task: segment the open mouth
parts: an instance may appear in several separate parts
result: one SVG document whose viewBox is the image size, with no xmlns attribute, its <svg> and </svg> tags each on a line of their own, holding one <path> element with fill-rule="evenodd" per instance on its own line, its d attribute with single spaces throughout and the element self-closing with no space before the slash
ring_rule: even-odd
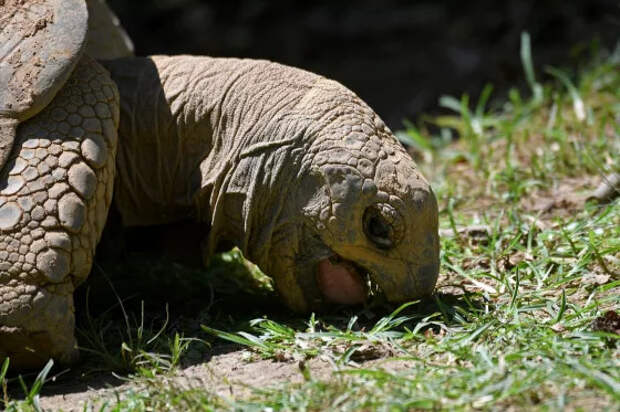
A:
<svg viewBox="0 0 620 412">
<path fill-rule="evenodd" d="M 336 255 L 324 259 L 319 262 L 316 277 L 318 286 L 324 298 L 330 302 L 338 304 L 351 305 L 362 304 L 368 299 L 369 293 L 370 276 L 367 271 L 354 263 Z"/>
</svg>

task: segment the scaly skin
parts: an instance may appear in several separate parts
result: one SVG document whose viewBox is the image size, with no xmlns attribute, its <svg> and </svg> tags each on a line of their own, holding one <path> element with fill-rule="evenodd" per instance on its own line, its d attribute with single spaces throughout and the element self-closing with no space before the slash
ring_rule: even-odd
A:
<svg viewBox="0 0 620 412">
<path fill-rule="evenodd" d="M 363 276 L 366 271 L 392 301 L 403 301 L 431 293 L 438 273 L 437 205 L 433 193 L 406 152 L 375 113 L 353 93 L 338 83 L 305 71 L 263 61 L 184 56 L 148 58 L 124 58 L 105 62 L 114 83 L 96 62 L 84 57 L 69 81 L 46 109 L 20 127 L 13 154 L 0 179 L 0 284 L 0 358 L 11 356 L 14 367 L 37 367 L 50 356 L 66 363 L 76 359 L 72 291 L 88 274 L 111 200 L 119 104 L 115 83 L 120 91 L 120 147 L 116 161 L 115 204 L 125 225 L 151 225 L 193 218 L 211 225 L 202 246 L 205 261 L 218 250 L 234 244 L 273 278 L 285 304 L 297 311 L 322 310 L 334 303 L 359 303 L 365 299 Z"/>
<path fill-rule="evenodd" d="M 172 222 L 190 217 L 208 222 L 211 227 L 204 243 L 204 260 L 223 247 L 235 245 L 276 280 L 277 289 L 287 305 L 297 311 L 322 310 L 328 303 L 316 279 L 320 262 L 328 259 L 370 274 L 392 301 L 403 301 L 431 293 L 438 275 L 437 205 L 433 193 L 408 154 L 377 115 L 352 92 L 335 82 L 305 71 L 263 61 L 184 56 L 146 58 L 126 58 L 104 63 L 119 86 L 121 97 L 121 146 L 117 160 L 118 172 L 115 201 L 125 225 L 146 225 Z M 372 238 L 372 225 L 383 239 Z"/>
<path fill-rule="evenodd" d="M 68 81 L 48 106 L 36 116 L 20 125 L 12 154 L 0 178 L 0 361 L 6 356 L 11 357 L 11 365 L 21 368 L 38 367 L 50 357 L 66 363 L 77 358 L 74 335 L 74 311 L 72 294 L 76 286 L 86 278 L 90 270 L 95 247 L 100 237 L 111 201 L 115 166 L 114 161 L 117 142 L 118 110 L 118 92 L 105 70 L 89 57 L 83 57 Z"/>
</svg>

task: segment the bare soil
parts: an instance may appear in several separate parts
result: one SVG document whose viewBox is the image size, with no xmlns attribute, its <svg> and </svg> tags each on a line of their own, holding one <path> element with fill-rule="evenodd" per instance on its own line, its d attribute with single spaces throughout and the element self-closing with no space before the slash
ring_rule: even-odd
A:
<svg viewBox="0 0 620 412">
<path fill-rule="evenodd" d="M 197 388 L 206 388 L 218 396 L 232 400 L 249 396 L 253 387 L 264 389 L 288 383 L 300 383 L 304 378 L 302 367 L 306 369 L 314 379 L 327 380 L 337 369 L 328 359 L 321 357 L 308 360 L 301 364 L 298 360 L 284 359 L 279 361 L 260 359 L 255 353 L 233 345 L 216 345 L 205 359 L 199 359 L 193 364 L 180 368 L 176 374 L 164 380 L 162 384 L 182 389 Z M 80 371 L 76 370 L 52 380 L 43 387 L 40 405 L 46 410 L 82 411 L 87 403 L 96 410 L 106 402 L 113 403 L 130 389 L 140 390 L 140 379 L 123 379 L 115 377 L 110 372 L 82 376 Z M 550 192 L 541 191 L 532 193 L 522 201 L 524 209 L 539 212 L 541 224 L 550 224 L 553 217 L 567 214 L 582 208 L 588 192 L 597 186 L 601 177 L 582 177 L 563 180 Z M 359 351 L 356 361 L 363 368 L 373 367 L 391 371 L 398 371 L 409 367 L 408 362 L 394 357 L 390 351 L 371 346 L 366 357 L 363 349 Z M 443 275 L 438 284 L 438 292 L 457 295 L 463 293 L 463 288 L 469 290 L 489 287 L 482 284 L 463 284 L 459 287 L 455 287 L 452 279 Z M 601 318 L 596 327 L 601 330 L 618 330 L 618 314 L 610 312 L 606 318 Z M 459 232 L 459 236 L 467 236 L 472 241 L 483 241 L 479 238 L 485 235 L 477 229 L 463 228 Z M 605 283 L 609 277 L 606 273 L 592 273 L 592 279 L 582 279 L 582 282 Z M 506 259 L 505 265 L 515 265 L 517 260 L 528 259 L 528 256 L 511 256 Z M 483 265 L 485 262 L 475 261 L 472 265 Z"/>
<path fill-rule="evenodd" d="M 248 396 L 253 388 L 265 389 L 287 383 L 299 383 L 305 380 L 300 368 L 304 367 L 314 379 L 326 380 L 336 371 L 329 361 L 320 357 L 304 362 L 302 367 L 298 361 L 279 361 L 260 359 L 248 360 L 249 351 L 237 350 L 232 352 L 213 356 L 209 361 L 181 369 L 174 375 L 161 383 L 182 389 L 199 388 L 206 388 L 221 397 L 232 399 Z M 56 384 L 50 381 L 44 388 L 39 404 L 46 410 L 82 411 L 87 404 L 96 411 L 106 402 L 112 403 L 130 389 L 139 390 L 141 385 L 136 382 L 127 382 L 114 378 L 107 374 L 84 380 L 77 377 L 68 382 Z M 397 371 L 410 367 L 405 360 L 384 358 L 359 362 L 360 367 L 378 367 L 388 371 Z"/>
</svg>

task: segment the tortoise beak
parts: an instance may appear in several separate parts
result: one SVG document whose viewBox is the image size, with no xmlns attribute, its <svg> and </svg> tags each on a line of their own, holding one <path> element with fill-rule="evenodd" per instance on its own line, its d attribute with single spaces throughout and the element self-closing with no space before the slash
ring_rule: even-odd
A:
<svg viewBox="0 0 620 412">
<path fill-rule="evenodd" d="M 439 260 L 437 259 L 430 263 L 419 266 L 410 266 L 407 268 L 389 272 L 371 273 L 372 281 L 378 285 L 385 295 L 388 301 L 396 303 L 412 300 L 431 295 L 433 291 L 438 278 L 439 270 Z"/>
</svg>

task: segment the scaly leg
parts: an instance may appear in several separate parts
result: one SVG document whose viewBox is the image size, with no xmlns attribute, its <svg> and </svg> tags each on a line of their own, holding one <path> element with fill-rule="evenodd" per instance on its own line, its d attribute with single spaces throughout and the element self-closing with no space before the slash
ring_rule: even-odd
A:
<svg viewBox="0 0 620 412">
<path fill-rule="evenodd" d="M 112 196 L 117 142 L 118 112 L 118 91 L 108 74 L 97 62 L 84 56 L 67 83 L 43 111 L 20 126 L 11 157 L 0 173 L 0 362 L 7 356 L 11 358 L 11 365 L 20 368 L 40 367 L 50 356 L 64 364 L 76 360 L 77 352 L 74 330 L 73 290 L 86 278 L 91 268 L 95 248 L 105 223 Z"/>
</svg>

